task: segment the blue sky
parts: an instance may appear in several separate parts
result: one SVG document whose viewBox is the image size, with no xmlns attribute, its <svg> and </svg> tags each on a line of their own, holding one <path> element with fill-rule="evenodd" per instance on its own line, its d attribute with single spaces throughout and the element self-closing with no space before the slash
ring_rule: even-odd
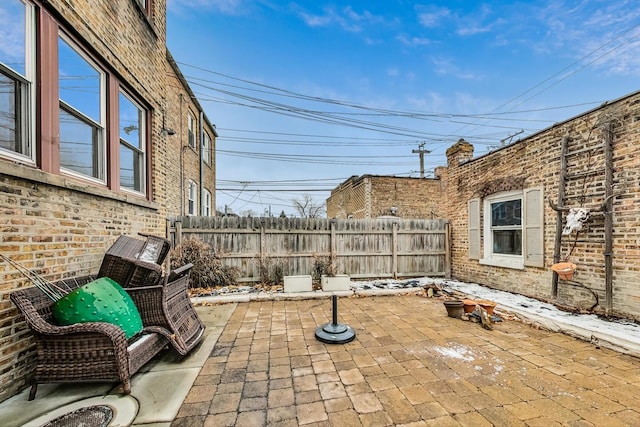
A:
<svg viewBox="0 0 640 427">
<path fill-rule="evenodd" d="M 432 176 L 434 166 L 446 165 L 445 150 L 462 137 L 473 144 L 478 155 L 640 89 L 640 9 L 636 1 L 585 0 L 416 2 L 400 0 L 335 2 L 316 1 L 168 0 L 168 46 L 212 122 L 218 126 L 216 206 L 238 213 L 295 213 L 290 200 L 310 195 L 316 203 L 324 203 L 329 191 L 350 176 L 367 174 L 419 177 L 419 145 L 430 151 L 425 157 L 425 176 Z"/>
</svg>

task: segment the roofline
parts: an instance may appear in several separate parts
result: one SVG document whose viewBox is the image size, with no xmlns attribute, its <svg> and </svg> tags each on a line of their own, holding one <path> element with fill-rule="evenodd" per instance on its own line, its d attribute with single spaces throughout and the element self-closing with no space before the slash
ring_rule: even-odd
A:
<svg viewBox="0 0 640 427">
<path fill-rule="evenodd" d="M 622 96 L 613 100 L 605 101 L 600 105 L 591 109 L 551 125 L 515 141 L 511 144 L 506 145 L 473 158 L 463 163 L 468 163 L 485 157 L 517 144 L 524 142 L 541 134 L 548 132 L 553 129 L 564 125 L 579 118 L 593 113 L 604 108 L 632 97 L 640 95 L 640 90 L 638 90 Z"/>
<path fill-rule="evenodd" d="M 211 123 L 197 98 L 191 89 L 187 81 L 181 71 L 177 63 L 171 54 L 168 48 L 166 50 L 166 58 L 168 61 L 179 80 L 189 95 L 191 99 L 200 111 L 202 112 L 205 123 L 206 122 L 210 129 L 212 129 L 215 137 L 219 136 L 216 129 L 216 125 Z"/>
</svg>

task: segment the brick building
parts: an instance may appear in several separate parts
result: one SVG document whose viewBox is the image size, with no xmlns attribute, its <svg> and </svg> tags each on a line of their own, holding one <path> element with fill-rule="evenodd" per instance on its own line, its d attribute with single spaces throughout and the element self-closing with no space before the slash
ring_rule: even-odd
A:
<svg viewBox="0 0 640 427">
<path fill-rule="evenodd" d="M 551 127 L 486 155 L 473 158 L 473 146 L 462 139 L 447 150 L 447 170 L 443 185 L 446 189 L 447 217 L 451 222 L 452 275 L 459 279 L 555 302 L 573 308 L 592 310 L 601 313 L 640 319 L 640 289 L 638 285 L 640 253 L 639 211 L 640 193 L 640 108 L 640 92 L 634 93 Z M 568 211 L 555 211 L 549 200 L 558 208 L 588 208 L 591 214 L 580 230 L 562 235 L 562 227 L 567 221 Z M 578 266 L 573 280 L 559 280 L 550 268 L 556 262 L 566 260 Z"/>
<path fill-rule="evenodd" d="M 442 185 L 440 178 L 414 178 L 370 175 L 352 176 L 333 190 L 326 202 L 327 208 L 327 217 L 342 219 L 350 218 L 361 219 L 367 219 L 390 215 L 402 218 L 442 218 L 445 212 L 441 203 Z"/>
<path fill-rule="evenodd" d="M 5 0 L 0 3 L 0 40 L 0 144 L 0 252 L 51 280 L 67 276 L 95 273 L 105 250 L 120 234 L 134 235 L 140 231 L 165 235 L 167 217 L 183 214 L 213 213 L 215 185 L 214 149 L 216 133 L 166 48 L 166 0 Z M 9 299 L 10 291 L 29 284 L 4 262 L 0 265 L 0 402 L 25 386 L 33 365 L 33 342 Z"/>
<path fill-rule="evenodd" d="M 565 121 L 495 151 L 475 158 L 473 145 L 462 139 L 447 150 L 447 166 L 436 168 L 436 179 L 401 178 L 369 175 L 351 177 L 334 189 L 327 203 L 328 218 L 371 218 L 393 214 L 403 218 L 447 218 L 451 225 L 451 271 L 454 278 L 554 302 L 567 307 L 640 320 L 640 268 L 640 209 L 640 91 Z M 570 208 L 587 208 L 589 217 L 580 230 L 562 235 Z M 572 280 L 560 279 L 550 268 L 559 261 L 570 261 L 578 266 Z"/>
</svg>

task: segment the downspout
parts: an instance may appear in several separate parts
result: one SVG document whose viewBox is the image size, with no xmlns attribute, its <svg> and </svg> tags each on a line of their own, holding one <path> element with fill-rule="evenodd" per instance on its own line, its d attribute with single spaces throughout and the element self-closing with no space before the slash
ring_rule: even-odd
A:
<svg viewBox="0 0 640 427">
<path fill-rule="evenodd" d="M 203 148 L 204 138 L 204 114 L 202 110 L 199 113 L 199 123 L 200 157 L 200 161 L 199 168 L 200 176 L 199 183 L 200 191 L 199 202 L 200 200 L 198 211 L 200 214 L 200 216 L 203 216 L 203 200 L 202 200 L 204 192 L 204 152 Z"/>
</svg>

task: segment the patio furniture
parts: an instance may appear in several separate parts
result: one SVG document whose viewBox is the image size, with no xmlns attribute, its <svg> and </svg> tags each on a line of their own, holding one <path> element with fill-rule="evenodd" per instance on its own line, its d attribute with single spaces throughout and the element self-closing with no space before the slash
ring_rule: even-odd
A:
<svg viewBox="0 0 640 427">
<path fill-rule="evenodd" d="M 122 234 L 107 251 L 104 256 L 97 277 L 108 277 L 114 280 L 124 287 L 131 286 L 144 286 L 150 283 L 158 283 L 162 278 L 162 264 L 169 252 L 171 246 L 169 240 L 162 237 L 145 234 L 141 234 L 146 240 L 139 239 Z"/>
<path fill-rule="evenodd" d="M 36 342 L 37 356 L 35 375 L 29 395 L 29 400 L 34 400 L 39 383 L 113 381 L 121 381 L 125 395 L 131 392 L 131 376 L 167 345 L 169 332 L 155 325 L 145 325 L 141 334 L 133 337 L 127 341 L 124 331 L 118 326 L 104 322 L 79 323 L 67 326 L 59 326 L 54 323 L 52 312 L 53 301 L 35 287 L 14 291 L 10 297 L 21 313 L 32 331 Z M 79 279 L 66 279 L 61 282 L 74 289 L 91 281 L 92 277 L 87 276 Z"/>
<path fill-rule="evenodd" d="M 202 339 L 205 327 L 198 316 L 191 302 L 188 294 L 189 276 L 193 264 L 188 264 L 173 271 L 167 275 L 158 283 L 146 286 L 125 286 L 124 288 L 129 294 L 138 308 L 144 324 L 156 326 L 162 331 L 172 332 L 166 336 L 175 350 L 182 355 L 188 354 Z"/>
<path fill-rule="evenodd" d="M 121 235 L 107 251 L 98 274 L 99 277 L 109 277 L 119 283 L 129 294 L 138 308 L 145 325 L 158 326 L 160 331 L 170 331 L 166 336 L 175 350 L 182 355 L 186 355 L 201 341 L 205 328 L 198 316 L 188 296 L 189 275 L 193 264 L 188 264 L 163 275 L 161 266 L 170 250 L 170 241 L 161 237 L 143 234 L 144 240 Z"/>
</svg>

